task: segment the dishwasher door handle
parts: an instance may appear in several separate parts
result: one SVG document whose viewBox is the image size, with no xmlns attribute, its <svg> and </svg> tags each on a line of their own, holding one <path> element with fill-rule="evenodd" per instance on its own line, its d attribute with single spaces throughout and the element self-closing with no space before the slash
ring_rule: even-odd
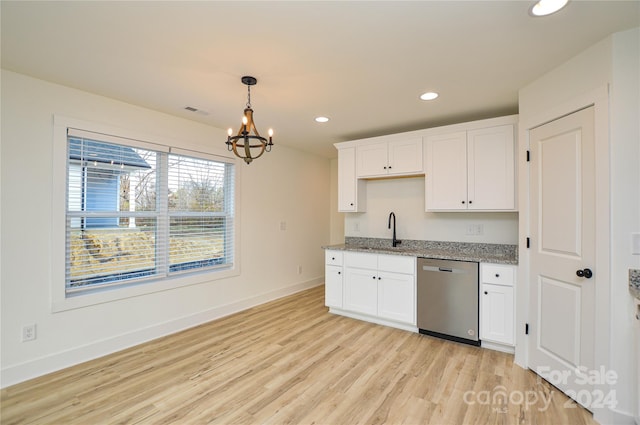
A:
<svg viewBox="0 0 640 425">
<path fill-rule="evenodd" d="M 422 268 L 423 271 L 432 272 L 437 272 L 456 273 L 466 273 L 466 271 L 462 269 L 431 266 L 423 265 Z"/>
</svg>

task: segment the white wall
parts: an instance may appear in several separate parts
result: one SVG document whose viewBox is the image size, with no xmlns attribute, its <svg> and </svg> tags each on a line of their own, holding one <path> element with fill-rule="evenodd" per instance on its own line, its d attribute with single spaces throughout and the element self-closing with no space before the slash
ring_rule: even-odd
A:
<svg viewBox="0 0 640 425">
<path fill-rule="evenodd" d="M 587 106 L 594 98 L 590 93 L 609 88 L 609 105 L 599 105 L 609 109 L 609 128 L 605 129 L 604 137 L 596 138 L 597 149 L 604 153 L 596 167 L 611 171 L 597 185 L 606 184 L 603 198 L 598 201 L 597 214 L 608 218 L 604 224 L 609 240 L 598 245 L 608 254 L 604 259 L 605 266 L 598 271 L 601 277 L 598 281 L 604 296 L 597 298 L 596 315 L 606 311 L 606 318 L 596 326 L 606 325 L 605 329 L 596 333 L 602 336 L 596 343 L 597 357 L 605 361 L 604 367 L 617 373 L 617 383 L 612 387 L 619 405 L 610 411 L 596 411 L 595 418 L 603 423 L 631 423 L 633 415 L 638 415 L 637 373 L 638 357 L 634 350 L 633 318 L 634 314 L 633 300 L 628 291 L 628 268 L 640 268 L 640 257 L 630 255 L 630 233 L 640 231 L 640 192 L 637 185 L 640 180 L 640 134 L 639 125 L 640 108 L 639 67 L 640 53 L 640 28 L 615 34 L 583 52 L 521 90 L 519 101 L 521 143 L 525 142 L 526 129 L 544 122 L 552 110 L 560 114 L 573 112 L 562 107 Z M 527 308 L 527 290 L 518 292 L 517 308 L 520 313 Z M 528 215 L 522 212 L 526 201 L 521 198 L 521 232 L 527 232 Z M 520 262 L 522 276 L 528 273 L 526 255 L 521 251 Z M 524 321 L 520 315 L 519 326 Z"/>
<path fill-rule="evenodd" d="M 640 365 L 640 353 L 634 352 L 634 337 L 638 337 L 634 327 L 635 304 L 628 290 L 628 268 L 640 269 L 640 255 L 631 255 L 631 232 L 640 232 L 640 27 L 633 30 L 613 34 L 612 42 L 611 131 L 611 312 L 611 364 L 613 369 L 620 368 L 625 376 L 621 378 L 623 387 L 619 391 L 625 393 L 620 406 L 625 412 L 632 412 L 640 421 L 640 382 L 638 382 Z"/>
<path fill-rule="evenodd" d="M 396 216 L 397 239 L 404 239 L 487 243 L 518 244 L 518 213 L 512 212 L 489 213 L 471 212 L 425 212 L 425 177 L 414 177 L 379 180 L 370 180 L 366 182 L 367 212 L 345 214 L 345 235 L 353 237 L 392 238 L 392 230 L 388 230 L 388 215 L 393 211 Z M 468 224 L 481 224 L 483 228 L 483 235 L 477 236 L 466 235 Z"/>
<path fill-rule="evenodd" d="M 2 387 L 111 352 L 321 283 L 324 273 L 322 245 L 328 244 L 330 235 L 330 218 L 329 214 L 331 170 L 330 161 L 276 144 L 273 151 L 248 166 L 240 161 L 240 247 L 240 276 L 52 314 L 50 297 L 52 252 L 61 248 L 52 242 L 52 198 L 65 195 L 51 191 L 53 114 L 57 114 L 179 141 L 179 147 L 211 152 L 212 143 L 224 149 L 225 131 L 3 70 L 1 82 L 1 234 L 1 331 Z M 20 343 L 21 327 L 26 324 L 37 324 L 37 340 Z M 280 230 L 280 221 L 286 221 L 286 231 Z M 302 266 L 302 274 L 298 274 L 298 265 Z"/>
</svg>

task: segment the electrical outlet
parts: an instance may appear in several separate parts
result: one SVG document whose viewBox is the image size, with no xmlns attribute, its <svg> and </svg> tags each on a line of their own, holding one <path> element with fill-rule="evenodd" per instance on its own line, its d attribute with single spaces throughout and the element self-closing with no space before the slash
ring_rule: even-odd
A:
<svg viewBox="0 0 640 425">
<path fill-rule="evenodd" d="M 281 221 L 280 224 L 280 230 L 282 231 L 286 231 L 287 227 L 287 225 L 286 221 Z"/>
<path fill-rule="evenodd" d="M 467 227 L 466 231 L 466 235 L 473 236 L 478 236 L 483 234 L 483 225 L 481 224 L 468 224 Z"/>
<path fill-rule="evenodd" d="M 35 324 L 32 324 L 28 325 L 24 325 L 22 328 L 22 342 L 31 341 L 36 339 L 36 326 Z"/>
<path fill-rule="evenodd" d="M 353 223 L 353 230 L 354 232 L 358 232 L 360 231 L 359 224 L 360 223 L 357 222 Z"/>
</svg>

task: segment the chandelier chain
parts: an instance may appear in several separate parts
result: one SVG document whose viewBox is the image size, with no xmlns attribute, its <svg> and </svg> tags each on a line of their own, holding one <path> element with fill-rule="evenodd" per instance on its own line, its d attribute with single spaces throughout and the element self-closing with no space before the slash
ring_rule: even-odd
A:
<svg viewBox="0 0 640 425">
<path fill-rule="evenodd" d="M 249 108 L 251 108 L 251 100 L 250 85 L 247 85 L 248 91 L 248 95 L 246 107 Z"/>
</svg>

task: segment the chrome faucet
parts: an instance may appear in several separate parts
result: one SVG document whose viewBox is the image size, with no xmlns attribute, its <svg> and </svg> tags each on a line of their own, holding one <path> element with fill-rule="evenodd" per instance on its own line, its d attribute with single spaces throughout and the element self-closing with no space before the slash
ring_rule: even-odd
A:
<svg viewBox="0 0 640 425">
<path fill-rule="evenodd" d="M 393 233 L 392 246 L 395 247 L 403 241 L 401 241 L 396 239 L 396 217 L 394 212 L 391 212 L 389 216 L 388 224 L 388 228 L 391 229 L 391 220 L 393 217 Z"/>
</svg>

